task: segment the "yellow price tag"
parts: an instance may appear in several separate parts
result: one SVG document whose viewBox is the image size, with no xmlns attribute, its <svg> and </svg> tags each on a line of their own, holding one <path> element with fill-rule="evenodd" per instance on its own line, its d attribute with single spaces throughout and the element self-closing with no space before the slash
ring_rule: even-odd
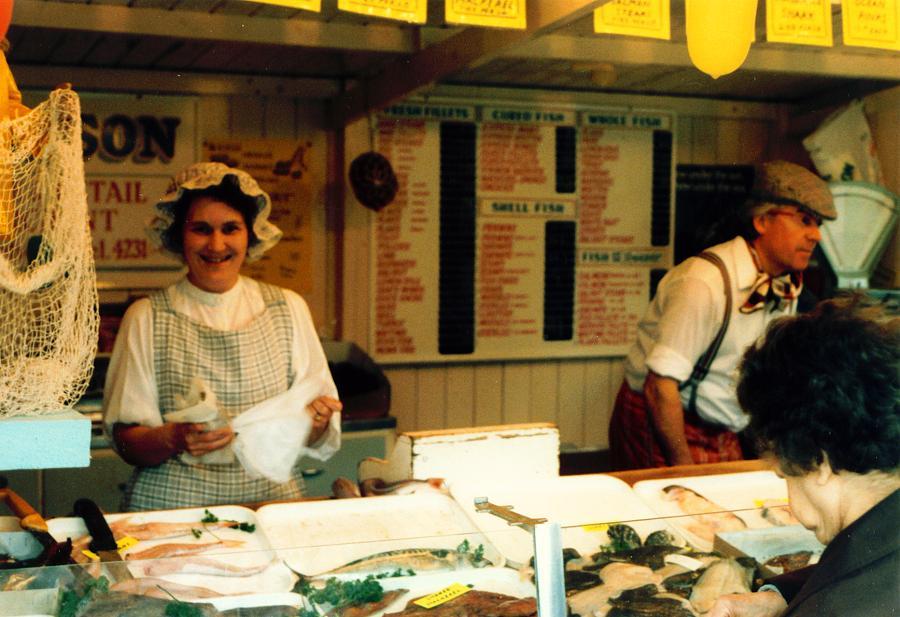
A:
<svg viewBox="0 0 900 617">
<path fill-rule="evenodd" d="M 92 561 L 100 561 L 100 556 L 95 553 L 87 549 L 83 549 L 85 550 L 82 550 L 82 554 L 89 558 Z"/>
<path fill-rule="evenodd" d="M 427 609 L 433 608 L 462 595 L 472 589 L 467 586 L 459 583 L 455 583 L 437 592 L 416 600 L 414 604 Z"/>
<path fill-rule="evenodd" d="M 116 541 L 118 551 L 122 551 L 131 548 L 139 543 L 139 540 L 130 536 L 126 536 Z"/>
<path fill-rule="evenodd" d="M 587 532 L 604 532 L 608 531 L 609 527 L 613 525 L 617 525 L 620 523 L 614 522 L 608 523 L 603 523 L 583 525 L 582 529 Z"/>
</svg>

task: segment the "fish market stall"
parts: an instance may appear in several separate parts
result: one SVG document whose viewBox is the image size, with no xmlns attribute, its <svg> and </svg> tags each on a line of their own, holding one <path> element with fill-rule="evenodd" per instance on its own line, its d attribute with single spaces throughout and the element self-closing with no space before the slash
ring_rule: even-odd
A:
<svg viewBox="0 0 900 617">
<path fill-rule="evenodd" d="M 450 495 L 433 493 L 276 503 L 253 510 L 236 505 L 105 516 L 118 545 L 122 568 L 93 553 L 85 524 L 78 518 L 51 519 L 48 524 L 56 540 L 72 539 L 76 565 L 0 571 L 0 615 L 18 615 L 26 591 L 47 615 L 142 614 L 239 615 L 337 615 L 349 617 L 415 615 L 446 615 L 538 615 L 536 589 L 547 572 L 534 567 L 533 536 L 475 507 L 476 496 L 559 525 L 566 601 L 570 614 L 584 616 L 633 614 L 703 616 L 721 594 L 755 590 L 765 577 L 792 567 L 791 557 L 772 553 L 796 546 L 793 532 L 806 532 L 796 525 L 775 525 L 766 509 L 784 510 L 782 481 L 763 469 L 745 471 L 744 463 L 715 469 L 735 473 L 638 479 L 633 485 L 610 475 L 600 474 L 511 481 L 453 481 Z M 695 527 L 708 517 L 743 521 L 739 529 L 716 528 L 710 544 Z M 814 561 L 816 547 L 800 546 L 796 552 L 807 551 Z"/>
</svg>

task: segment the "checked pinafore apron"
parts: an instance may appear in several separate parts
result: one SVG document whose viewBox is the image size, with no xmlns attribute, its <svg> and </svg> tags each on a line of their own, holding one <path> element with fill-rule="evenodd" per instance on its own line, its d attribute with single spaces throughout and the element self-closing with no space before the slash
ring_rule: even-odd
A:
<svg viewBox="0 0 900 617">
<path fill-rule="evenodd" d="M 233 331 L 220 331 L 202 325 L 174 310 L 167 290 L 153 294 L 150 298 L 153 311 L 154 339 L 154 366 L 162 415 L 175 411 L 175 395 L 186 395 L 194 376 L 202 378 L 216 394 L 220 408 L 232 419 L 250 407 L 287 390 L 292 380 L 291 351 L 293 328 L 290 311 L 280 288 L 259 283 L 266 310 L 241 329 Z M 299 498 L 302 494 L 303 482 L 299 470 L 294 470 L 294 479 L 284 484 L 276 484 L 264 478 L 250 479 L 237 460 L 226 465 L 188 464 L 176 456 L 155 467 L 137 467 L 132 475 L 122 505 L 123 511 L 168 509 L 182 507 L 255 502 L 266 500 Z"/>
</svg>

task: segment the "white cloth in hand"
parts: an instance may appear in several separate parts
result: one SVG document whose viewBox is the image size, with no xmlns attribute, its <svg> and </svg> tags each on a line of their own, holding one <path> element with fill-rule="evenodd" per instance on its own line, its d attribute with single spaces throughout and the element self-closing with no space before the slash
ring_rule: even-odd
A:
<svg viewBox="0 0 900 617">
<path fill-rule="evenodd" d="M 219 409 L 216 395 L 203 379 L 195 377 L 187 394 L 183 396 L 175 394 L 174 401 L 178 411 L 166 414 L 165 420 L 171 422 L 200 423 L 205 424 L 205 430 L 211 430 L 221 428 L 228 425 L 227 416 Z M 188 464 L 227 464 L 234 461 L 234 454 L 230 443 L 223 448 L 210 452 L 198 457 L 185 452 L 180 454 L 181 460 Z"/>
<path fill-rule="evenodd" d="M 251 478 L 264 477 L 276 483 L 285 483 L 291 479 L 291 472 L 297 460 L 309 450 L 306 446 L 312 427 L 312 420 L 305 408 L 316 398 L 327 391 L 326 385 L 317 379 L 301 380 L 286 391 L 248 409 L 233 420 L 232 425 L 237 435 L 233 443 L 235 455 Z"/>
</svg>

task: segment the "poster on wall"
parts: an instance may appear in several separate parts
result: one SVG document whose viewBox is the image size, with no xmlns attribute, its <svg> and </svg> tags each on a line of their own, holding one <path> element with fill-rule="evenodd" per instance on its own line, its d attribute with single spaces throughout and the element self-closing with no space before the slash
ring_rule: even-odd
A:
<svg viewBox="0 0 900 617">
<path fill-rule="evenodd" d="M 408 102 L 390 107 L 377 120 L 376 149 L 392 161 L 400 186 L 394 202 L 377 213 L 372 230 L 371 278 L 375 295 L 371 310 L 370 348 L 379 362 L 457 361 L 622 355 L 636 335 L 636 324 L 649 299 L 651 285 L 671 263 L 671 228 L 673 180 L 672 132 L 675 119 L 668 113 L 588 109 Z"/>
<path fill-rule="evenodd" d="M 218 161 L 247 171 L 271 197 L 272 211 L 269 218 L 283 233 L 282 240 L 257 261 L 245 264 L 242 273 L 252 278 L 307 294 L 312 291 L 312 247 L 311 210 L 313 199 L 313 184 L 309 169 L 312 143 L 307 141 L 263 139 L 206 138 L 202 146 L 204 160 Z"/>
<path fill-rule="evenodd" d="M 99 288 L 130 287 L 156 287 L 178 277 L 183 265 L 155 249 L 145 233 L 146 222 L 154 215 L 155 202 L 166 192 L 175 173 L 196 160 L 196 99 L 189 97 L 178 97 L 83 94 L 81 98 L 83 131 L 82 135 L 87 196 Z"/>
</svg>

